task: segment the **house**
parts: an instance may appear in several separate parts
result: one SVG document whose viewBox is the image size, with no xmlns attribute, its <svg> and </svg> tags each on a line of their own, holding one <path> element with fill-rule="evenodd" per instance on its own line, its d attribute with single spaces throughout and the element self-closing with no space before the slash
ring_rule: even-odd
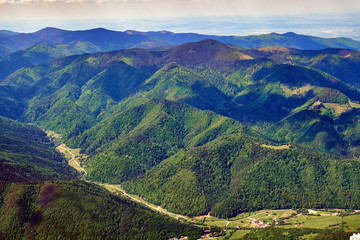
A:
<svg viewBox="0 0 360 240">
<path fill-rule="evenodd" d="M 209 226 L 205 227 L 202 228 L 204 229 L 202 229 L 204 233 L 210 233 L 211 231 L 211 227 Z"/>
<path fill-rule="evenodd" d="M 268 224 L 267 224 L 258 220 L 255 220 L 251 222 L 253 224 L 259 227 L 266 227 L 270 225 Z"/>
<path fill-rule="evenodd" d="M 360 240 L 360 233 L 356 234 L 354 233 L 352 236 L 351 235 L 349 240 Z"/>
</svg>

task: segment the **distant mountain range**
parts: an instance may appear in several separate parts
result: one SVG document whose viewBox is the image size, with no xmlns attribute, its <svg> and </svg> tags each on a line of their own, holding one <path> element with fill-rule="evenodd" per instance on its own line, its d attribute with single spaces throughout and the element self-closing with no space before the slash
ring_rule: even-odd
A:
<svg viewBox="0 0 360 240">
<path fill-rule="evenodd" d="M 101 28 L 79 31 L 70 31 L 48 27 L 33 33 L 16 33 L 8 31 L 0 31 L 0 59 L 14 52 L 31 48 L 38 44 L 54 45 L 63 44 L 77 45 L 81 44 L 84 52 L 89 52 L 110 51 L 131 48 L 140 48 L 163 49 L 186 43 L 210 39 L 216 40 L 226 44 L 230 44 L 242 47 L 251 48 L 270 46 L 278 46 L 312 50 L 330 48 L 360 49 L 360 42 L 347 38 L 323 38 L 296 34 L 291 32 L 283 34 L 272 33 L 268 34 L 247 36 L 226 36 L 208 35 L 192 33 L 175 33 L 166 31 L 150 32 L 142 32 L 129 30 L 124 32 L 118 31 L 113 31 Z"/>
</svg>

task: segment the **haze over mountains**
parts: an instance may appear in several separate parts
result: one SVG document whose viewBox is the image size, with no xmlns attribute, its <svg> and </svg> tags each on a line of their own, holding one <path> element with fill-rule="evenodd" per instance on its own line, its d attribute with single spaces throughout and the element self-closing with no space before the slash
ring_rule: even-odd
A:
<svg viewBox="0 0 360 240">
<path fill-rule="evenodd" d="M 88 157 L 82 164 L 88 173 L 87 179 L 93 181 L 120 184 L 127 190 L 171 211 L 187 215 L 201 215 L 210 211 L 213 215 L 228 218 L 244 211 L 271 208 L 359 208 L 360 181 L 359 177 L 360 129 L 360 43 L 349 39 L 324 39 L 290 33 L 240 37 L 227 37 L 192 34 L 177 34 L 169 32 L 118 32 L 99 29 L 84 31 L 69 31 L 47 28 L 31 34 L 8 34 L 0 39 L 3 57 L 0 61 L 0 113 L 2 122 L 36 135 L 42 144 L 18 138 L 19 132 L 4 127 L 3 141 L 7 150 L 3 165 L 9 176 L 16 175 L 19 180 L 29 181 L 28 171 L 33 171 L 40 176 L 38 180 L 60 180 L 67 168 L 59 169 L 63 161 L 53 153 L 55 163 L 41 156 L 42 152 L 51 151 L 51 146 L 36 129 L 13 121 L 17 120 L 37 125 L 61 134 L 63 140 L 68 146 L 81 149 Z M 37 150 L 31 153 L 39 160 L 39 170 L 21 162 L 11 149 L 26 150 L 25 143 Z M 75 188 L 87 189 L 86 183 L 55 183 L 61 189 Z M 17 164 L 28 170 L 18 173 L 11 173 Z M 189 226 L 188 231 L 195 235 L 196 231 Z M 53 178 L 47 179 L 52 172 L 56 172 Z M 108 201 L 120 201 L 107 196 Z M 166 236 L 179 234 L 177 230 Z M 36 185 L 34 189 L 43 189 Z"/>
<path fill-rule="evenodd" d="M 0 39 L 1 52 L 3 57 L 15 51 L 22 50 L 32 47 L 38 44 L 74 44 L 79 41 L 92 49 L 86 52 L 109 51 L 135 47 L 144 48 L 161 48 L 173 46 L 189 42 L 193 42 L 208 39 L 213 39 L 227 44 L 231 44 L 243 47 L 252 48 L 268 46 L 281 46 L 302 49 L 308 49 L 341 48 L 360 49 L 360 42 L 346 38 L 335 38 L 329 39 L 296 34 L 291 32 L 283 34 L 279 34 L 275 33 L 249 36 L 224 36 L 208 35 L 192 33 L 175 33 L 166 31 L 152 32 L 142 32 L 130 30 L 124 32 L 118 31 L 113 31 L 101 28 L 78 31 L 70 31 L 48 27 L 33 33 L 15 33 L 7 31 L 1 32 Z"/>
</svg>

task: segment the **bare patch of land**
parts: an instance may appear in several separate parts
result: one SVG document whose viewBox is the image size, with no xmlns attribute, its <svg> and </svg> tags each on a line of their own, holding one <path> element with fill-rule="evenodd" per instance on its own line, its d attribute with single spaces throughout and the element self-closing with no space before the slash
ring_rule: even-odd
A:
<svg viewBox="0 0 360 240">
<path fill-rule="evenodd" d="M 83 168 L 82 168 L 80 164 L 76 158 L 75 154 L 64 144 L 62 144 L 56 148 L 59 152 L 64 153 L 69 159 L 68 164 L 72 167 L 76 169 L 78 171 L 86 176 L 87 174 L 86 170 Z"/>
<path fill-rule="evenodd" d="M 298 95 L 305 96 L 307 92 L 314 88 L 310 85 L 307 85 L 302 87 L 296 88 L 298 87 L 290 88 L 282 84 L 280 84 L 280 87 L 283 91 L 285 95 L 285 96 L 289 97 L 294 95 Z"/>
<path fill-rule="evenodd" d="M 291 145 L 289 144 L 278 146 L 270 145 L 262 144 L 261 147 L 268 148 L 272 149 L 279 150 L 289 149 Z"/>
</svg>

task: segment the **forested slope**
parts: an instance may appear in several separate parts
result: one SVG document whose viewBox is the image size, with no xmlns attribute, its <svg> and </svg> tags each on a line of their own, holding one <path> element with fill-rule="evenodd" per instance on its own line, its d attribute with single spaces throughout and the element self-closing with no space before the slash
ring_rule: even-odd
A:
<svg viewBox="0 0 360 240">
<path fill-rule="evenodd" d="M 115 196 L 100 186 L 75 179 L 76 173 L 66 162 L 63 156 L 55 150 L 55 146 L 49 140 L 44 132 L 37 127 L 20 123 L 0 116 L 0 119 L 0 239 L 55 239 L 59 238 L 74 239 L 166 239 L 173 237 L 188 236 L 192 239 L 200 236 L 201 232 L 199 228 L 185 224 L 150 210 L 145 207 L 119 196 Z"/>
<path fill-rule="evenodd" d="M 54 144 L 50 142 L 45 133 L 37 127 L 24 124 L 18 122 L 4 117 L 0 117 L 0 164 L 1 170 L 0 181 L 20 182 L 29 181 L 52 180 L 50 179 L 68 180 L 76 176 L 75 171 L 69 167 L 67 163 L 61 154 L 55 150 Z"/>
<path fill-rule="evenodd" d="M 1 197 L 0 206 L 0 239 L 55 239 L 59 238 L 74 239 L 168 239 L 173 237 L 188 236 L 192 239 L 197 238 L 201 233 L 199 228 L 185 224 L 181 224 L 176 220 L 157 213 L 123 198 L 115 196 L 98 186 L 78 180 L 63 182 L 51 181 L 36 183 L 18 183 L 0 182 Z"/>
</svg>

